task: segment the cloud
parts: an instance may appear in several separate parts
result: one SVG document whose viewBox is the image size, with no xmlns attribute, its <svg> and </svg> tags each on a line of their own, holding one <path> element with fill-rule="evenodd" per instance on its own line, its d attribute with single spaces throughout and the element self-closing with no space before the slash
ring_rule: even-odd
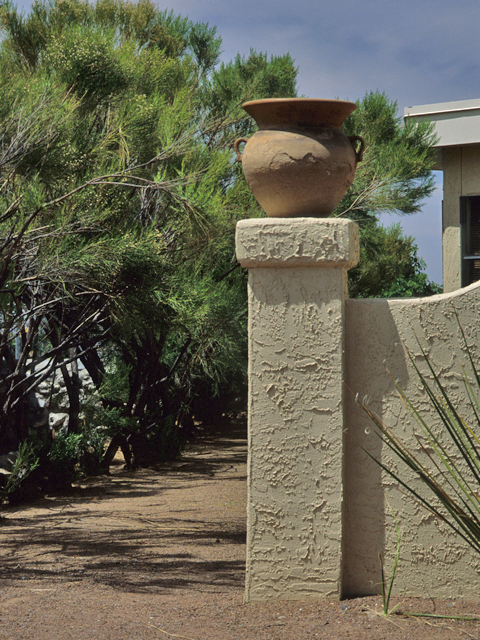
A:
<svg viewBox="0 0 480 640">
<path fill-rule="evenodd" d="M 248 53 L 250 47 L 276 54 L 289 52 L 300 67 L 299 84 L 301 93 L 319 97 L 338 95 L 356 98 L 363 96 L 366 91 L 379 88 L 398 100 L 400 107 L 421 103 L 475 97 L 476 87 L 473 79 L 479 70 L 480 46 L 477 36 L 478 24 L 473 18 L 479 9 L 476 0 L 465 0 L 454 4 L 449 0 L 406 0 L 399 2 L 380 0 L 321 2 L 317 0 L 299 0 L 295 3 L 285 0 L 246 0 L 241 3 L 216 0 L 176 0 L 172 8 L 196 20 L 208 21 L 216 25 L 224 40 L 225 59 L 233 57 L 236 52 Z"/>
</svg>

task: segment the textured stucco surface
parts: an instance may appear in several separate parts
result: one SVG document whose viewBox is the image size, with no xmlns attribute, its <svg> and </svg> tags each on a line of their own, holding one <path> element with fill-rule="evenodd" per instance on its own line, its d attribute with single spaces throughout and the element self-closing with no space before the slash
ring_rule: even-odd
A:
<svg viewBox="0 0 480 640">
<path fill-rule="evenodd" d="M 392 458 L 375 435 L 369 419 L 355 402 L 352 394 L 346 400 L 346 426 L 351 437 L 345 439 L 345 477 L 344 494 L 345 512 L 343 546 L 344 573 L 343 590 L 345 595 L 379 593 L 379 551 L 385 556 L 388 570 L 395 551 L 395 531 L 391 508 L 398 518 L 402 532 L 402 545 L 395 586 L 396 593 L 446 598 L 480 599 L 479 576 L 480 564 L 474 553 L 444 525 L 402 493 L 388 475 L 382 475 L 380 468 L 360 449 L 359 444 L 371 451 L 379 459 L 389 462 Z M 397 394 L 392 379 L 397 379 L 424 418 L 441 433 L 442 429 L 436 414 L 421 388 L 418 378 L 405 351 L 406 346 L 423 372 L 427 372 L 417 339 L 424 349 L 460 414 L 470 421 L 472 416 L 461 376 L 461 365 L 468 365 L 454 309 L 456 309 L 467 334 L 469 345 L 478 358 L 480 342 L 478 319 L 480 311 L 480 285 L 476 284 L 458 291 L 429 298 L 410 300 L 346 300 L 346 381 L 353 393 L 371 397 L 370 406 L 400 438 L 417 452 L 420 446 L 414 435 L 418 430 Z M 400 469 L 399 463 L 393 457 L 393 463 Z"/>
<path fill-rule="evenodd" d="M 290 268 L 294 266 L 315 267 L 335 267 L 348 269 L 357 264 L 359 258 L 358 235 L 358 226 L 348 220 L 305 218 L 288 219 L 272 218 L 271 220 L 259 219 L 252 219 L 240 221 L 237 226 L 236 241 L 237 259 L 244 268 L 267 267 Z"/>
<path fill-rule="evenodd" d="M 462 416 L 472 417 L 460 374 L 466 359 L 455 313 L 456 308 L 474 355 L 480 356 L 480 283 L 448 294 L 413 300 L 346 300 L 346 273 L 358 255 L 357 226 L 348 221 L 311 219 L 242 221 L 237 228 L 237 255 L 243 266 L 249 266 L 249 437 L 246 600 L 337 597 L 380 593 L 379 552 L 383 555 L 388 572 L 395 552 L 394 511 L 402 529 L 402 544 L 395 585 L 396 594 L 479 600 L 479 563 L 472 551 L 447 528 L 400 491 L 391 478 L 360 449 L 360 444 L 385 463 L 393 460 L 373 432 L 371 422 L 355 402 L 354 394 L 371 397 L 371 407 L 409 447 L 419 449 L 412 421 L 396 391 L 393 379 L 398 379 L 411 400 L 433 426 L 439 422 L 422 389 L 404 348 L 408 347 L 418 365 L 424 368 L 421 344 Z"/>
<path fill-rule="evenodd" d="M 249 278 L 249 442 L 246 601 L 280 598 L 286 599 L 339 596 L 341 587 L 343 388 L 343 337 L 344 293 L 346 285 L 346 264 L 353 264 L 348 238 L 355 236 L 356 226 L 346 221 L 327 222 L 314 219 L 296 219 L 287 225 L 272 219 L 240 222 L 237 231 L 237 255 L 242 263 L 250 265 Z M 291 268 L 273 266 L 282 256 Z"/>
</svg>

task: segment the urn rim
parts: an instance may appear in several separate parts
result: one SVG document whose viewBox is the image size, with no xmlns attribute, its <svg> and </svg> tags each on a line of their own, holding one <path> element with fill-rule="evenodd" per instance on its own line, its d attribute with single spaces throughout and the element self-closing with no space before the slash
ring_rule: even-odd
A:
<svg viewBox="0 0 480 640">
<path fill-rule="evenodd" d="M 327 126 L 340 128 L 346 119 L 358 106 L 354 103 L 349 101 L 328 99 L 302 98 L 269 98 L 246 102 L 242 105 L 243 109 L 254 118 L 260 130 L 287 126 L 310 127 Z"/>
</svg>

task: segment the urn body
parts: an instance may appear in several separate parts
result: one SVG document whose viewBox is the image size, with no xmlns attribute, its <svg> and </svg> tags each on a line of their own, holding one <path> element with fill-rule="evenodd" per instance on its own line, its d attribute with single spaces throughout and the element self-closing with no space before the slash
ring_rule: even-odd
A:
<svg viewBox="0 0 480 640">
<path fill-rule="evenodd" d="M 249 139 L 242 138 L 236 141 L 235 148 L 242 163 L 245 178 L 254 196 L 267 215 L 273 217 L 325 217 L 331 214 L 353 181 L 357 164 L 361 159 L 364 143 L 359 136 L 347 137 L 341 129 L 341 124 L 355 108 L 355 103 L 332 100 L 273 99 L 250 102 L 242 106 L 256 121 L 260 129 Z M 238 149 L 242 142 L 246 143 L 242 155 Z M 353 146 L 356 141 L 360 142 L 359 152 Z"/>
</svg>

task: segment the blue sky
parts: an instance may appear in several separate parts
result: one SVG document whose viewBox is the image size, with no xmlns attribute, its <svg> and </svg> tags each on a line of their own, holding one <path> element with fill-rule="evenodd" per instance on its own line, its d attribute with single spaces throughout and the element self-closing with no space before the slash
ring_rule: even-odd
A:
<svg viewBox="0 0 480 640">
<path fill-rule="evenodd" d="M 380 89 L 397 102 L 401 116 L 406 106 L 480 98 L 480 89 L 476 82 L 480 75 L 480 39 L 478 35 L 480 16 L 478 0 L 362 0 L 240 0 L 157 0 L 158 6 L 216 26 L 223 41 L 223 60 L 230 60 L 238 53 L 247 54 L 251 48 L 271 54 L 290 53 L 299 69 L 298 82 L 299 95 L 315 98 L 336 98 L 356 100 L 369 91 Z M 422 257 L 427 261 L 429 277 L 441 283 L 441 173 L 438 173 L 438 191 L 424 206 L 421 213 L 401 219 L 405 232 L 416 238 Z M 397 220 L 392 215 L 382 219 L 386 225 Z M 19 5 L 28 8 L 31 2 L 23 0 Z"/>
</svg>

